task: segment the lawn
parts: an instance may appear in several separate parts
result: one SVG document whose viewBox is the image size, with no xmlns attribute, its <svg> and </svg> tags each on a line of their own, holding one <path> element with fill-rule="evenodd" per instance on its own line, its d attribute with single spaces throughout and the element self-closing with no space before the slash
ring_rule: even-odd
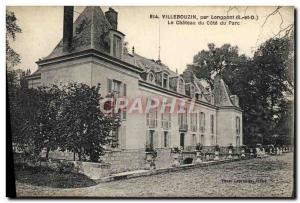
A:
<svg viewBox="0 0 300 203">
<path fill-rule="evenodd" d="M 55 171 L 45 167 L 24 167 L 18 164 L 15 168 L 15 177 L 17 182 L 28 184 L 36 186 L 44 186 L 54 188 L 70 188 L 87 187 L 92 186 L 97 184 L 95 182 L 84 175 L 75 173 L 66 173 Z"/>
<path fill-rule="evenodd" d="M 44 186 L 36 186 L 17 181 L 17 196 L 58 196 L 101 197 L 252 197 L 256 198 L 261 197 L 291 197 L 294 191 L 293 184 L 293 153 L 289 153 L 278 156 L 271 156 L 259 159 L 253 159 L 215 165 L 187 170 L 129 179 L 120 180 L 106 183 L 101 183 L 94 186 L 82 188 L 72 188 L 60 189 Z M 48 181 L 44 177 L 43 180 Z"/>
</svg>

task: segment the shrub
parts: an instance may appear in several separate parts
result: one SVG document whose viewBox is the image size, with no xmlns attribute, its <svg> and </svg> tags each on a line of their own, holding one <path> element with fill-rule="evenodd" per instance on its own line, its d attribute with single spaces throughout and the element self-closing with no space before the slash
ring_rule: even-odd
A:
<svg viewBox="0 0 300 203">
<path fill-rule="evenodd" d="M 203 149 L 203 145 L 201 143 L 197 143 L 196 148 L 197 151 L 201 151 Z"/>
</svg>

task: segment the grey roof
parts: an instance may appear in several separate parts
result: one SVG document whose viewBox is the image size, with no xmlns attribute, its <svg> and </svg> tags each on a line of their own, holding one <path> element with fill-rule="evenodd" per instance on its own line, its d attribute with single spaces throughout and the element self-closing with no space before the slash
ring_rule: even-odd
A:
<svg viewBox="0 0 300 203">
<path fill-rule="evenodd" d="M 97 50 L 103 52 L 109 53 L 109 31 L 112 27 L 111 26 L 100 7 L 96 6 L 87 6 L 84 10 L 78 17 L 74 23 L 73 28 L 73 33 L 72 48 L 69 53 L 77 52 L 92 48 Z M 67 54 L 63 50 L 63 40 L 61 40 L 54 49 L 49 55 L 43 59 L 48 59 L 60 56 Z"/>
</svg>

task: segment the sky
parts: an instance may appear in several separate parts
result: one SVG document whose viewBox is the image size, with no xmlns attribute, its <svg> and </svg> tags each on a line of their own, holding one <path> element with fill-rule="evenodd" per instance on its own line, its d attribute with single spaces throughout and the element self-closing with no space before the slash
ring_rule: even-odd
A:
<svg viewBox="0 0 300 203">
<path fill-rule="evenodd" d="M 193 56 L 203 49 L 207 49 L 207 43 L 214 43 L 218 46 L 228 43 L 239 48 L 239 53 L 244 54 L 251 57 L 259 45 L 271 37 L 275 36 L 279 32 L 280 28 L 284 28 L 294 22 L 293 7 L 281 7 L 280 12 L 269 16 L 277 7 L 195 7 L 127 7 L 121 7 L 115 6 L 113 7 L 118 13 L 118 30 L 125 34 L 125 42 L 127 40 L 129 51 L 133 45 L 136 53 L 145 57 L 157 60 L 160 52 L 161 61 L 174 71 L 178 70 L 178 73 L 182 73 L 188 64 L 193 63 Z M 17 23 L 21 28 L 23 33 L 18 34 L 16 40 L 11 43 L 16 52 L 20 54 L 21 58 L 21 63 L 15 68 L 29 69 L 33 72 L 38 68 L 35 62 L 39 59 L 48 56 L 62 38 L 63 26 L 63 7 L 59 6 L 41 7 L 20 6 L 18 7 L 7 7 L 7 9 L 14 12 L 17 18 Z M 199 20 L 194 20 L 196 23 L 200 20 L 200 16 L 223 16 L 228 14 L 230 16 L 244 15 L 249 16 L 254 16 L 256 20 L 247 20 L 239 21 L 241 25 L 229 25 L 229 20 L 225 20 L 226 25 L 220 25 L 221 20 L 218 20 L 218 25 L 207 25 L 206 20 L 202 20 L 205 25 L 177 25 L 174 19 L 175 25 L 168 24 L 168 20 L 162 18 L 162 15 L 196 15 Z M 83 12 L 84 7 L 75 7 L 74 20 L 78 17 L 79 13 Z M 161 19 L 151 19 L 150 14 L 158 15 Z M 104 12 L 108 10 L 108 7 L 100 7 Z"/>
</svg>

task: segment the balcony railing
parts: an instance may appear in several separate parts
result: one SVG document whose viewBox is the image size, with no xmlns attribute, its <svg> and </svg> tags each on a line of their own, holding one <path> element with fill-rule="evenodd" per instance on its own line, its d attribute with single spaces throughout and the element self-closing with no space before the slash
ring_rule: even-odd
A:
<svg viewBox="0 0 300 203">
<path fill-rule="evenodd" d="M 193 132 L 197 132 L 197 126 L 193 125 L 195 126 L 191 126 L 191 131 Z"/>
<path fill-rule="evenodd" d="M 165 129 L 169 129 L 171 127 L 171 123 L 168 121 L 164 121 L 163 119 L 162 124 L 162 128 Z"/>
<path fill-rule="evenodd" d="M 188 124 L 184 123 L 180 123 L 179 126 L 179 131 L 188 131 Z"/>
<path fill-rule="evenodd" d="M 147 119 L 147 126 L 150 128 L 156 128 L 157 126 L 157 120 L 155 119 Z"/>
</svg>

